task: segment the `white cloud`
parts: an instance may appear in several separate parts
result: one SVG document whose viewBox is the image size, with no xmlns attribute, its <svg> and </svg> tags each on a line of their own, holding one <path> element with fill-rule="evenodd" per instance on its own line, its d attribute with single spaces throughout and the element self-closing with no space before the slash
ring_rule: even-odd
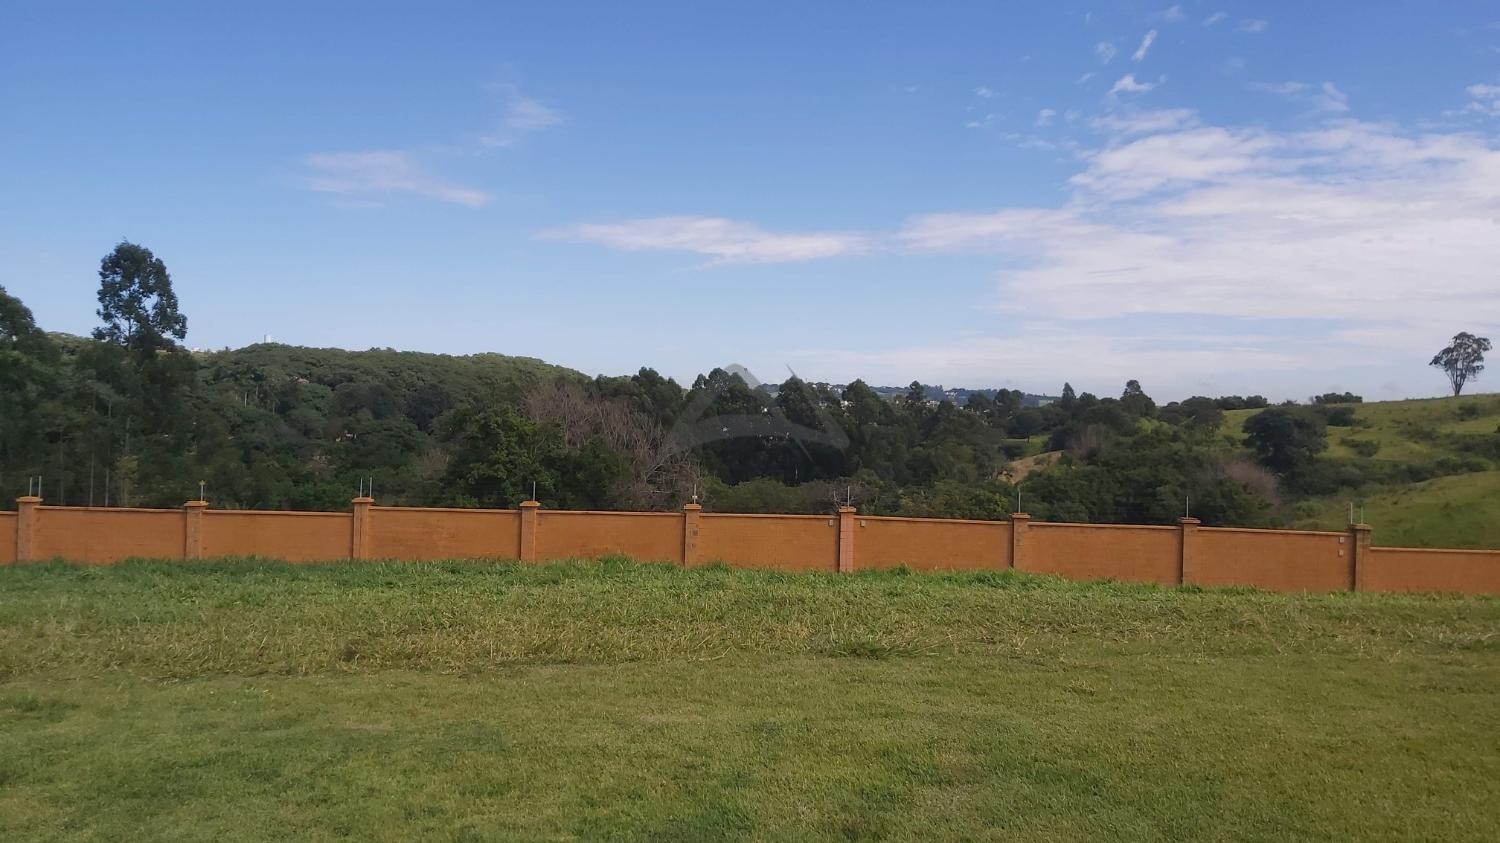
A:
<svg viewBox="0 0 1500 843">
<path fill-rule="evenodd" d="M 1500 304 L 1493 267 L 1500 264 L 1500 149 L 1468 135 L 1409 135 L 1392 127 L 1341 119 L 1311 131 L 1276 133 L 1267 130 L 1195 125 L 1139 136 L 1122 136 L 1086 156 L 1069 202 L 1057 209 L 1010 208 L 987 214 L 934 214 L 910 219 L 897 238 L 912 251 L 996 253 L 1022 264 L 1001 274 L 1004 300 L 1024 303 L 1029 314 L 1056 319 L 1116 318 L 1140 314 L 1186 314 L 1255 319 L 1316 319 L 1343 323 L 1349 330 L 1409 322 L 1413 347 L 1445 331 L 1456 313 L 1468 324 L 1500 325 Z M 1347 348 L 1358 333 L 1341 337 Z"/>
<path fill-rule="evenodd" d="M 981 98 L 991 98 L 996 96 L 996 92 L 992 89 L 986 86 L 981 86 L 976 88 L 974 93 Z"/>
<path fill-rule="evenodd" d="M 1109 113 L 1090 122 L 1092 127 L 1123 137 L 1130 135 L 1162 132 L 1186 128 L 1199 124 L 1197 113 L 1191 109 L 1163 109 L 1159 110 L 1128 110 Z"/>
<path fill-rule="evenodd" d="M 1132 61 L 1139 62 L 1145 59 L 1158 34 L 1157 30 L 1151 29 L 1146 33 L 1137 49 L 1132 56 Z"/>
<path fill-rule="evenodd" d="M 483 190 L 451 182 L 433 173 L 420 163 L 412 152 L 401 150 L 375 150 L 310 154 L 302 161 L 310 172 L 305 183 L 310 190 L 344 196 L 343 204 L 366 206 L 374 203 L 372 197 L 406 194 L 473 207 L 486 205 L 492 197 Z M 494 131 L 477 137 L 477 148 L 512 147 L 521 137 L 561 124 L 564 119 L 559 112 L 523 95 L 512 85 L 491 86 L 504 98 L 504 112 Z M 471 135 L 462 147 L 467 151 L 476 149 L 476 138 Z"/>
<path fill-rule="evenodd" d="M 1115 82 L 1109 91 L 1109 95 L 1116 95 L 1122 93 L 1143 93 L 1151 91 L 1158 86 L 1159 82 L 1145 82 L 1136 80 L 1133 74 L 1127 74 Z"/>
<path fill-rule="evenodd" d="M 1158 17 L 1162 20 L 1168 23 L 1174 23 L 1181 22 L 1185 17 L 1180 5 L 1173 5 L 1159 12 Z"/>
<path fill-rule="evenodd" d="M 1105 41 L 1100 41 L 1095 46 L 1093 52 L 1101 64 L 1107 64 L 1114 58 L 1117 53 L 1116 47 L 1112 43 Z"/>
<path fill-rule="evenodd" d="M 1465 107 L 1463 111 L 1482 114 L 1493 117 L 1500 117 L 1500 85 L 1480 83 L 1469 86 L 1466 91 L 1472 99 Z"/>
<path fill-rule="evenodd" d="M 1349 110 L 1347 95 L 1330 82 L 1326 81 L 1315 87 L 1303 82 L 1290 81 L 1277 83 L 1250 83 L 1247 87 L 1252 90 L 1275 94 L 1293 101 L 1306 103 L 1315 110 L 1327 112 L 1344 112 Z"/>
<path fill-rule="evenodd" d="M 929 382 L 1000 385 L 997 381 L 1029 389 L 1056 389 L 1067 380 L 1083 391 L 1117 392 L 1127 379 L 1144 378 L 1147 390 L 1161 398 L 1196 393 L 1219 394 L 1245 390 L 1244 383 L 1259 384 L 1305 370 L 1307 358 L 1321 353 L 1327 344 L 1288 343 L 1267 337 L 1222 335 L 1205 331 L 1176 334 L 1168 343 L 1145 331 L 1115 322 L 1092 323 L 1052 320 L 1034 320 L 1017 324 L 1002 337 L 968 337 L 928 344 L 883 345 L 879 350 L 808 348 L 793 351 L 799 372 L 820 368 L 894 383 L 918 379 Z"/>
<path fill-rule="evenodd" d="M 1320 108 L 1327 111 L 1344 112 L 1349 110 L 1347 94 L 1339 90 L 1333 83 L 1325 81 L 1320 85 L 1321 95 L 1318 101 Z"/>
<path fill-rule="evenodd" d="M 1263 33 L 1267 29 L 1269 25 L 1268 21 L 1261 19 L 1242 19 L 1237 26 L 1237 31 L 1255 34 Z"/>
<path fill-rule="evenodd" d="M 307 184 L 314 191 L 358 198 L 396 194 L 409 194 L 470 207 L 482 206 L 490 200 L 489 194 L 479 189 L 451 183 L 429 172 L 411 159 L 407 153 L 399 151 L 362 151 L 311 154 L 303 160 L 311 172 Z"/>
<path fill-rule="evenodd" d="M 1290 81 L 1277 83 L 1250 83 L 1247 87 L 1253 90 L 1289 97 L 1304 93 L 1309 88 L 1306 83 Z"/>
<path fill-rule="evenodd" d="M 831 367 L 830 376 L 991 384 L 1000 376 L 1030 388 L 1078 376 L 1078 360 L 1086 360 L 1093 377 L 1115 382 L 1150 375 L 1149 386 L 1209 393 L 1249 389 L 1286 397 L 1342 382 L 1386 395 L 1399 388 L 1420 393 L 1433 348 L 1458 330 L 1500 331 L 1500 136 L 1452 131 L 1417 131 L 1324 113 L 1310 129 L 1213 124 L 1191 110 L 1116 107 L 1087 124 L 1102 136 L 1090 149 L 1072 150 L 1079 165 L 1058 205 L 915 215 L 888 234 L 770 232 L 748 223 L 709 218 L 671 218 L 569 228 L 548 236 L 597 242 L 623 249 L 667 249 L 707 255 L 716 263 L 795 261 L 890 249 L 895 255 L 992 255 L 997 272 L 991 306 L 1006 313 L 1004 332 L 866 349 L 805 349 L 803 368 Z M 1280 84 L 1291 96 L 1333 96 L 1322 84 Z M 1500 94 L 1500 86 L 1483 83 L 1467 93 L 1486 104 Z M 908 300 L 913 307 L 927 295 L 919 290 Z"/>
<path fill-rule="evenodd" d="M 566 120 L 560 112 L 532 98 L 522 95 L 514 85 L 503 84 L 492 87 L 503 99 L 503 114 L 494 130 L 481 136 L 479 142 L 483 147 L 500 148 L 513 146 L 526 136 L 562 124 Z"/>
<path fill-rule="evenodd" d="M 1202 26 L 1209 27 L 1213 26 L 1229 18 L 1226 12 L 1220 11 L 1212 14 L 1205 18 L 1202 22 Z"/>
<path fill-rule="evenodd" d="M 1038 113 L 1035 121 L 1035 125 L 1042 127 L 1051 125 L 1057 113 L 1055 109 L 1049 108 L 1043 108 Z"/>
<path fill-rule="evenodd" d="M 551 239 L 594 243 L 625 251 L 663 251 L 684 252 L 706 256 L 715 264 L 794 262 L 856 254 L 866 251 L 871 247 L 870 239 L 860 234 L 836 232 L 786 233 L 771 232 L 750 223 L 722 218 L 694 216 L 669 216 L 628 220 L 615 223 L 587 223 L 541 232 L 540 236 Z"/>
</svg>

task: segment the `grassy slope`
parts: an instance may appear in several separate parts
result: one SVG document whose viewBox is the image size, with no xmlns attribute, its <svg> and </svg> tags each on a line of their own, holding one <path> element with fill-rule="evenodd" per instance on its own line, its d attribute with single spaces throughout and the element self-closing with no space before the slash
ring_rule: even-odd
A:
<svg viewBox="0 0 1500 843">
<path fill-rule="evenodd" d="M 1500 524 L 1493 515 L 1500 510 L 1500 469 L 1438 478 L 1420 483 L 1352 490 L 1308 503 L 1308 514 L 1295 525 L 1307 529 L 1338 529 L 1347 523 L 1349 501 L 1364 507 L 1365 520 L 1375 526 L 1375 544 L 1397 546 L 1462 547 L 1500 547 Z M 1500 393 L 1460 397 L 1356 404 L 1356 428 L 1329 428 L 1328 458 L 1362 459 L 1340 441 L 1346 438 L 1378 442 L 1380 450 L 1369 460 L 1429 463 L 1442 457 L 1469 457 L 1422 432 L 1481 434 L 1500 430 Z M 1257 410 L 1228 411 L 1221 431 L 1236 444 L 1243 439 L 1242 425 Z M 1461 418 L 1459 408 L 1466 405 L 1478 407 L 1477 418 Z"/>
<path fill-rule="evenodd" d="M 1486 839 L 1500 813 L 1500 600 L 1359 595 L 1291 596 L 1079 584 L 1010 575 L 834 577 L 643 567 L 614 562 L 594 566 L 134 564 L 100 570 L 28 565 L 0 571 L 0 839 L 884 839 L 1152 839 L 1381 838 Z"/>
</svg>

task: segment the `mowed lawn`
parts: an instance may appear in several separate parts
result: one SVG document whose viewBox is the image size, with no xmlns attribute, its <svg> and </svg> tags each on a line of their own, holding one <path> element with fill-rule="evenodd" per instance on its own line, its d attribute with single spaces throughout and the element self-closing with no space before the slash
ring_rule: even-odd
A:
<svg viewBox="0 0 1500 843">
<path fill-rule="evenodd" d="M 1377 839 L 1494 840 L 1500 825 L 1500 600 L 1451 597 L 1271 594 L 1072 583 L 1010 574 L 802 576 L 605 562 L 552 565 L 420 564 L 131 563 L 105 569 L 44 565 L 0 567 L 0 840 L 454 840 Z"/>
</svg>

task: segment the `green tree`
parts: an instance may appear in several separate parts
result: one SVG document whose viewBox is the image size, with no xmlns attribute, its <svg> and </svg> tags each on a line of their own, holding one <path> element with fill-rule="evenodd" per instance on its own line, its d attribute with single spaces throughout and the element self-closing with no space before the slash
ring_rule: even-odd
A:
<svg viewBox="0 0 1500 843">
<path fill-rule="evenodd" d="M 1132 379 L 1127 382 L 1120 399 L 1122 408 L 1127 414 L 1136 418 L 1149 418 L 1154 416 L 1156 412 L 1155 402 L 1144 392 L 1139 381 Z"/>
<path fill-rule="evenodd" d="M 1256 453 L 1261 463 L 1271 470 L 1284 476 L 1294 476 L 1310 467 L 1317 454 L 1326 448 L 1326 423 L 1319 415 L 1300 407 L 1277 406 L 1261 411 L 1245 421 L 1243 429 L 1246 434 L 1244 444 Z"/>
<path fill-rule="evenodd" d="M 1484 353 L 1492 349 L 1490 340 L 1467 332 L 1461 332 L 1454 336 L 1450 344 L 1435 355 L 1429 365 L 1443 370 L 1449 379 L 1455 397 L 1460 395 L 1467 382 L 1476 378 L 1484 369 Z"/>
<path fill-rule="evenodd" d="M 1077 405 L 1077 396 L 1071 384 L 1065 382 L 1061 395 L 1057 403 L 1061 410 L 1071 413 Z"/>
<path fill-rule="evenodd" d="M 906 407 L 911 410 L 916 411 L 926 407 L 927 403 L 927 388 L 918 381 L 915 380 L 908 385 L 904 400 Z"/>
<path fill-rule="evenodd" d="M 458 446 L 444 485 L 451 490 L 451 501 L 459 504 L 504 508 L 531 498 L 534 483 L 540 495 L 557 492 L 561 478 L 556 466 L 562 453 L 561 441 L 555 430 L 537 425 L 510 408 L 464 413 L 454 419 L 450 436 Z"/>
<path fill-rule="evenodd" d="M 0 479 L 9 480 L 12 474 L 38 474 L 45 444 L 42 438 L 56 407 L 59 356 L 56 348 L 36 325 L 31 311 L 19 300 L 0 287 Z"/>
<path fill-rule="evenodd" d="M 180 311 L 170 276 L 164 263 L 145 247 L 122 240 L 101 262 L 98 315 L 105 324 L 94 331 L 94 338 L 130 349 L 138 356 L 146 357 L 164 349 L 173 349 L 186 335 L 187 319 Z"/>
</svg>

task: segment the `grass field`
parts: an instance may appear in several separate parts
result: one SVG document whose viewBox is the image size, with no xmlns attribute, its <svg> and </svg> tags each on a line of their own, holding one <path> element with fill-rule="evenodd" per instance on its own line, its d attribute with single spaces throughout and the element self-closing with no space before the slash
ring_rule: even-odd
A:
<svg viewBox="0 0 1500 843">
<path fill-rule="evenodd" d="M 1483 394 L 1460 397 L 1355 404 L 1355 427 L 1328 427 L 1328 449 L 1320 459 L 1423 466 L 1449 465 L 1435 477 L 1419 482 L 1375 483 L 1298 503 L 1292 525 L 1300 529 L 1339 529 L 1348 523 L 1349 506 L 1352 501 L 1374 528 L 1373 538 L 1376 545 L 1463 548 L 1500 548 L 1500 523 L 1493 515 L 1500 510 L 1500 469 L 1490 452 L 1474 454 L 1469 437 L 1500 436 L 1500 394 Z M 1226 411 L 1221 431 L 1227 447 L 1238 447 L 1243 438 L 1243 422 L 1259 410 Z M 1372 456 L 1359 456 L 1348 442 L 1363 443 L 1375 449 Z"/>
<path fill-rule="evenodd" d="M 1378 545 L 1468 548 L 1500 548 L 1500 475 L 1500 471 L 1487 471 L 1438 478 L 1414 484 L 1365 490 L 1357 496 L 1365 521 L 1375 526 Z M 1347 502 L 1334 497 L 1313 502 L 1310 507 L 1315 514 L 1298 522 L 1296 526 L 1303 529 L 1343 529 L 1348 520 Z"/>
<path fill-rule="evenodd" d="M 1377 443 L 1378 449 L 1371 459 L 1382 461 L 1429 461 L 1447 456 L 1463 456 L 1441 441 L 1442 434 L 1470 434 L 1493 433 L 1500 429 L 1500 394 L 1481 394 L 1454 398 L 1418 399 L 1354 404 L 1357 422 L 1354 428 L 1329 427 L 1327 457 L 1355 458 L 1358 454 L 1342 441 L 1347 438 Z M 1226 412 L 1221 428 L 1223 434 L 1237 442 L 1244 438 L 1243 422 L 1260 410 L 1234 410 Z"/>
<path fill-rule="evenodd" d="M 1500 822 L 1500 600 L 1339 594 L 1306 596 L 1074 583 L 1026 576 L 787 575 L 708 569 L 691 571 L 613 561 L 553 565 L 413 564 L 130 563 L 108 569 L 45 565 L 0 568 L 0 840 L 567 839 L 672 840 L 1491 839 Z"/>
</svg>

